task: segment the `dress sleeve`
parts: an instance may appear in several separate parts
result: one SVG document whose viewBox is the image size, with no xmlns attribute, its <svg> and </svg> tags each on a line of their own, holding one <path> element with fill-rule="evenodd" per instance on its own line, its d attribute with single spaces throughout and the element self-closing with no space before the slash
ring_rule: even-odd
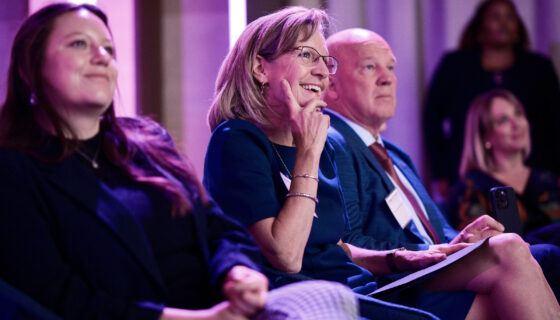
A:
<svg viewBox="0 0 560 320">
<path fill-rule="evenodd" d="M 532 168 L 530 177 L 525 190 L 521 198 L 524 202 L 535 203 L 538 211 L 548 217 L 554 223 L 560 222 L 560 176 L 557 175 L 549 171 L 544 171 Z"/>
<path fill-rule="evenodd" d="M 227 122 L 215 130 L 210 140 L 206 155 L 203 181 L 210 194 L 226 215 L 233 217 L 243 225 L 248 226 L 263 219 L 276 216 L 281 209 L 280 192 L 285 194 L 286 190 L 278 190 L 273 174 L 277 169 L 272 168 L 271 157 L 267 139 L 257 128 L 241 120 L 233 121 L 235 123 Z"/>
<path fill-rule="evenodd" d="M 474 181 L 466 177 L 465 179 L 458 182 L 452 189 L 448 200 L 445 207 L 445 211 L 453 227 L 459 230 L 461 230 L 470 223 L 483 214 L 489 214 L 491 208 L 488 200 L 487 193 L 478 186 L 476 185 Z"/>
<path fill-rule="evenodd" d="M 29 172 L 31 167 L 30 157 L 0 150 L 0 212 L 2 216 L 0 227 L 0 276 L 11 285 L 25 293 L 53 312 L 66 318 L 106 319 L 110 318 L 133 319 L 157 319 L 164 305 L 147 301 L 127 301 L 116 298 L 82 277 L 79 271 L 71 268 L 60 251 L 57 240 L 61 235 L 56 232 L 57 227 L 56 222 L 47 214 L 48 206 L 44 201 L 33 177 Z"/>
</svg>

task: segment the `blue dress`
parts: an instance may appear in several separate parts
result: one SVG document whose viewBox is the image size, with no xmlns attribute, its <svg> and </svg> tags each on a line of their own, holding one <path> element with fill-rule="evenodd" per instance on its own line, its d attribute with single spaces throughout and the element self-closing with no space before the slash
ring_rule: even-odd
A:
<svg viewBox="0 0 560 320">
<path fill-rule="evenodd" d="M 282 178 L 282 174 L 289 177 L 290 173 L 287 169 L 293 168 L 296 152 L 295 147 L 275 145 L 281 158 L 276 154 L 271 143 L 262 131 L 248 121 L 235 119 L 220 124 L 213 132 L 206 155 L 203 182 L 209 192 L 225 213 L 247 226 L 264 219 L 276 216 L 282 207 L 288 190 Z M 333 158 L 333 151 L 328 140 L 321 156 L 319 170 L 318 204 L 316 208 L 316 214 L 305 250 L 301 273 L 294 275 L 280 272 L 266 262 L 263 270 L 274 286 L 311 278 L 341 282 L 352 288 L 356 293 L 365 294 L 375 291 L 377 278 L 368 271 L 353 263 L 351 259 L 337 243 L 348 227 L 347 216 Z M 453 314 L 436 314 L 446 319 L 452 318 L 456 315 L 463 319 L 471 306 L 474 295 L 469 292 L 466 299 L 462 299 L 449 293 L 437 293 L 429 294 L 424 290 L 407 290 L 390 301 L 400 303 L 404 299 L 408 305 L 431 311 L 443 301 L 459 301 L 451 308 L 445 309 Z M 424 304 L 429 299 L 429 305 Z"/>
<path fill-rule="evenodd" d="M 290 176 L 278 158 L 271 143 L 261 130 L 249 122 L 235 119 L 221 124 L 214 132 L 210 141 L 205 161 L 205 170 L 203 182 L 214 199 L 226 213 L 247 226 L 264 219 L 276 216 L 282 207 L 288 190 L 280 175 Z M 365 294 L 376 290 L 375 277 L 368 271 L 354 264 L 342 248 L 337 243 L 348 225 L 343 202 L 336 171 L 332 164 L 328 146 L 321 155 L 319 173 L 318 206 L 304 255 L 302 271 L 296 276 L 280 272 L 266 262 L 264 270 L 271 280 L 271 284 L 276 286 L 308 278 L 324 279 L 344 283 L 353 288 L 361 288 Z M 295 147 L 275 145 L 287 167 L 292 169 L 296 152 Z"/>
</svg>

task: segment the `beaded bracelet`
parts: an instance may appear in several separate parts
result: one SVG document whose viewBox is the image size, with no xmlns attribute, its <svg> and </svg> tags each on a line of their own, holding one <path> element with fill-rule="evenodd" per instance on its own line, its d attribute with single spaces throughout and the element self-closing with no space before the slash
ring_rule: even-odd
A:
<svg viewBox="0 0 560 320">
<path fill-rule="evenodd" d="M 285 198 L 294 197 L 302 197 L 307 198 L 313 200 L 317 205 L 319 201 L 318 198 L 311 195 L 310 194 L 302 193 L 294 192 L 296 193 L 290 193 L 286 194 Z"/>
<path fill-rule="evenodd" d="M 296 174 L 295 176 L 294 174 L 292 178 L 299 178 L 297 177 L 303 178 L 307 178 L 312 179 L 318 182 L 319 182 L 319 178 L 315 176 L 307 174 Z"/>
</svg>

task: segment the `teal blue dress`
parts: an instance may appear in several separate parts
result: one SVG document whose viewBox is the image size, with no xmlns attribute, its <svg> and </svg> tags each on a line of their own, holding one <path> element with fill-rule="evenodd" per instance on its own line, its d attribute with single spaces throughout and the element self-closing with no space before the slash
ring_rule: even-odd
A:
<svg viewBox="0 0 560 320">
<path fill-rule="evenodd" d="M 214 199 L 226 213 L 247 226 L 264 219 L 276 216 L 283 206 L 288 189 L 281 176 L 289 177 L 291 173 L 285 167 L 292 169 L 296 151 L 295 147 L 275 146 L 286 166 L 282 164 L 271 143 L 259 128 L 244 120 L 230 120 L 217 127 L 210 141 L 205 161 L 205 170 L 203 182 Z M 297 275 L 281 273 L 269 264 L 265 266 L 265 271 L 275 286 L 307 278 L 315 278 L 335 281 L 347 284 L 353 288 L 361 288 L 360 292 L 369 293 L 376 289 L 375 278 L 370 272 L 354 264 L 342 248 L 337 243 L 348 225 L 337 175 L 331 159 L 330 150 L 328 144 L 321 156 L 319 172 L 318 205 L 307 245 L 304 254 L 302 271 Z"/>
<path fill-rule="evenodd" d="M 272 144 L 260 129 L 246 120 L 234 119 L 220 124 L 213 133 L 206 153 L 203 183 L 213 198 L 226 213 L 247 226 L 264 219 L 276 216 L 283 206 L 288 189 L 281 175 L 290 178 L 296 154 L 296 148 Z M 266 261 L 263 270 L 273 286 L 281 286 L 293 282 L 312 278 L 334 281 L 346 284 L 367 301 L 362 295 L 373 292 L 377 287 L 377 278 L 367 270 L 353 263 L 351 259 L 337 243 L 349 228 L 344 201 L 337 174 L 332 147 L 328 140 L 320 158 L 319 172 L 318 203 L 308 242 L 305 248 L 301 272 L 295 275 L 281 272 Z M 402 299 L 407 305 L 430 311 L 445 319 L 452 319 L 456 315 L 463 320 L 470 308 L 474 295 L 470 292 L 462 292 L 457 295 L 450 293 L 436 293 L 413 289 L 387 300 L 400 304 Z M 444 312 L 436 312 L 447 300 L 449 303 Z M 361 312 L 364 316 L 364 302 L 360 301 Z"/>
</svg>

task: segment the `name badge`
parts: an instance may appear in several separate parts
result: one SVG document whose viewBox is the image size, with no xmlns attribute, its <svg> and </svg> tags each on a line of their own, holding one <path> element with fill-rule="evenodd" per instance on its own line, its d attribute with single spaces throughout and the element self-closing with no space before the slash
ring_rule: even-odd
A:
<svg viewBox="0 0 560 320">
<path fill-rule="evenodd" d="M 385 199 L 385 200 L 391 211 L 403 230 L 408 224 L 412 218 L 410 211 L 403 198 L 402 194 L 395 188 Z"/>
<path fill-rule="evenodd" d="M 291 183 L 291 179 L 290 179 L 285 175 L 281 172 L 280 173 L 281 177 L 288 191 L 289 190 L 290 190 Z M 319 218 L 318 217 L 315 211 L 314 214 L 313 214 L 315 218 Z"/>
</svg>

